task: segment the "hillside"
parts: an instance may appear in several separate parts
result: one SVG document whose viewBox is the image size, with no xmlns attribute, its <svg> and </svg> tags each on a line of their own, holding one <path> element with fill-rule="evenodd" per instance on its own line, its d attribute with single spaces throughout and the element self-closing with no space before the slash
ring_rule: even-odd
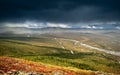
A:
<svg viewBox="0 0 120 75">
<path fill-rule="evenodd" d="M 59 39 L 60 38 L 53 39 L 55 38 L 47 38 L 43 37 L 39 38 L 33 37 L 19 37 L 5 38 L 5 37 L 0 39 L 0 54 L 1 56 L 5 56 L 14 58 L 18 58 L 32 61 L 39 62 L 46 64 L 48 64 L 56 66 L 67 67 L 71 67 L 79 69 L 95 71 L 103 72 L 108 73 L 120 74 L 119 69 L 120 71 L 120 66 L 119 62 L 120 60 L 118 56 L 110 55 L 112 54 L 107 54 L 103 52 L 96 51 L 88 48 L 82 47 L 74 47 L 72 42 L 68 41 L 64 41 Z M 62 47 L 60 46 L 64 46 L 64 48 Z"/>
<path fill-rule="evenodd" d="M 32 75 L 30 74 L 35 75 L 92 75 L 103 74 L 99 72 L 85 71 L 87 70 L 81 70 L 73 68 L 67 68 L 63 67 L 55 66 L 45 64 L 38 62 L 40 63 L 24 60 L 15 58 L 5 57 L 0 57 L 0 62 L 1 60 L 0 65 L 0 75 L 2 74 L 6 74 L 11 75 L 11 74 L 16 75 Z"/>
</svg>

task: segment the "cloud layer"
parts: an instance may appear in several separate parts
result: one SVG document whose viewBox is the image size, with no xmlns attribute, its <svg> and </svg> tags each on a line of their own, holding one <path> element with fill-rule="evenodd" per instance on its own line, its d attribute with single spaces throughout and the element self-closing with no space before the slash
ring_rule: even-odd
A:
<svg viewBox="0 0 120 75">
<path fill-rule="evenodd" d="M 27 20 L 31 21 L 43 22 L 60 23 L 68 23 L 85 22 L 107 22 L 116 21 L 120 21 L 120 9 L 119 5 L 120 1 L 118 0 L 0 0 L 0 22 L 23 22 Z M 60 24 L 59 26 L 61 26 Z"/>
</svg>

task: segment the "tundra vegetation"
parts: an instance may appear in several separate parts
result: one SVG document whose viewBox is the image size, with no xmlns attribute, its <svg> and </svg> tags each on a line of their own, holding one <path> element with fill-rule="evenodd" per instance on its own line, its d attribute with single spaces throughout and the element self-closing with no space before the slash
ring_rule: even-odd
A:
<svg viewBox="0 0 120 75">
<path fill-rule="evenodd" d="M 59 68 L 60 69 L 59 71 L 65 72 L 63 73 L 70 72 L 71 74 L 72 75 L 99 75 L 99 73 L 107 75 L 114 75 L 120 74 L 120 60 L 119 56 L 117 56 L 94 50 L 95 49 L 86 48 L 83 46 L 79 47 L 75 46 L 73 42 L 65 40 L 61 40 L 60 38 L 56 38 L 46 37 L 9 37 L 1 37 L 0 40 L 0 71 L 4 71 L 7 72 L 7 71 L 2 68 L 7 68 L 8 72 L 10 71 L 5 65 L 5 64 L 9 66 L 12 69 L 9 63 L 13 64 L 19 60 L 23 62 L 26 61 L 25 64 L 30 66 L 31 67 L 30 64 L 28 64 L 28 60 L 29 61 L 33 63 L 37 63 L 38 66 L 42 66 L 38 64 L 46 65 L 45 67 L 54 67 L 55 69 Z M 23 73 L 26 72 L 31 72 L 30 67 L 29 71 L 23 71 Z M 20 71 L 23 70 L 22 68 L 18 67 Z M 48 70 L 45 70 L 45 73 L 48 73 Z M 51 75 L 53 72 L 50 71 Z M 37 73 L 37 70 L 34 71 Z M 20 60 L 23 59 L 25 60 Z M 20 64 L 19 66 L 21 66 Z M 47 68 L 43 68 L 45 69 Z M 38 73 L 40 73 L 39 71 Z M 41 73 L 43 73 L 42 71 Z M 62 75 L 61 73 L 60 75 Z M 64 73 L 63 75 L 65 75 Z M 69 73 L 68 75 L 70 75 Z M 62 48 L 63 47 L 65 48 Z M 7 60 L 8 59 L 10 60 Z M 4 62 L 5 61 L 7 62 Z M 66 71 L 67 70 L 69 71 Z"/>
</svg>

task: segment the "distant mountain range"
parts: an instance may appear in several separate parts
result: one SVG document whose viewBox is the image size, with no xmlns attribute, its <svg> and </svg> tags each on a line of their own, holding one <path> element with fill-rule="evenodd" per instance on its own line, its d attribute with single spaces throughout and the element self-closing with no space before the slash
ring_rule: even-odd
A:
<svg viewBox="0 0 120 75">
<path fill-rule="evenodd" d="M 67 27 L 54 26 L 56 27 L 52 26 L 53 27 L 49 26 L 37 26 L 33 27 L 35 26 L 24 27 L 20 26 L 22 27 L 0 27 L 0 35 L 2 36 L 6 35 L 5 36 L 9 35 L 8 36 L 12 34 L 39 34 L 52 32 L 50 33 L 58 32 L 62 32 L 60 31 L 65 32 L 63 31 L 67 32 L 65 31 L 69 32 L 78 31 L 84 31 L 85 33 L 85 30 L 106 30 L 104 31 L 109 30 L 120 30 L 120 24 L 103 24 L 95 25 L 97 24 L 92 24 L 90 25 L 84 25 L 78 26 L 80 27 L 73 25 L 68 27 L 66 26 Z M 73 26 L 75 27 L 72 27 Z"/>
</svg>

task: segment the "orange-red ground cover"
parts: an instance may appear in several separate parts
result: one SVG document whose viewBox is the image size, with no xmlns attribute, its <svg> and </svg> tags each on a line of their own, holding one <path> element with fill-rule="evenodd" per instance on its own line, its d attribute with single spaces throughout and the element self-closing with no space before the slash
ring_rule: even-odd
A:
<svg viewBox="0 0 120 75">
<path fill-rule="evenodd" d="M 95 73 L 93 72 L 86 72 L 88 73 L 81 72 L 77 71 L 79 72 L 74 72 L 76 71 L 66 69 L 59 67 L 50 66 L 36 62 L 29 61 L 15 58 L 5 57 L 0 57 L 0 72 L 9 73 L 13 73 L 19 71 L 25 72 L 26 73 L 30 72 L 33 73 L 37 73 L 45 75 L 43 74 L 47 75 L 45 74 L 50 75 L 54 75 L 52 74 L 61 75 L 87 75 L 85 74 L 91 75 L 95 75 Z"/>
</svg>

